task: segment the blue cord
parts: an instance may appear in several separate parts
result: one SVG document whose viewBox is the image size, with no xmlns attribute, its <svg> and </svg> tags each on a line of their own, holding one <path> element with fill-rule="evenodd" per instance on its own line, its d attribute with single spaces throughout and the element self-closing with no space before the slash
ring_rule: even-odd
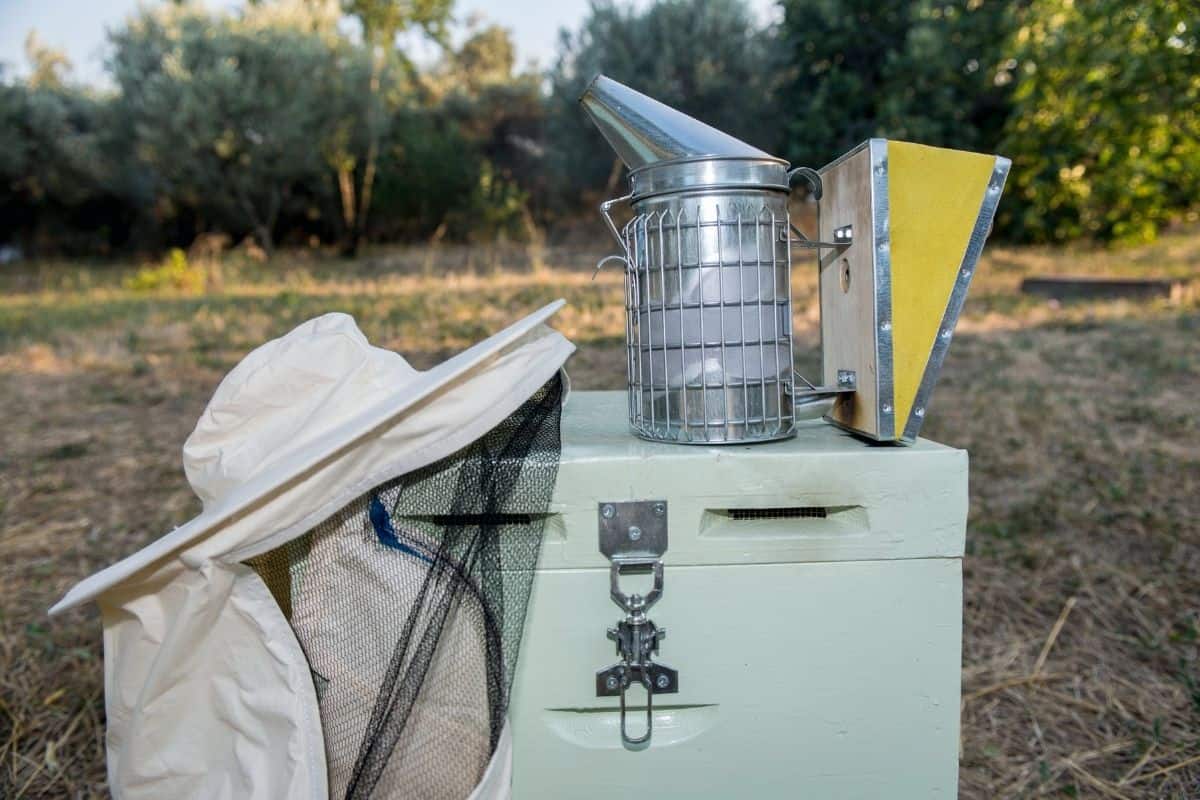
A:
<svg viewBox="0 0 1200 800">
<path fill-rule="evenodd" d="M 433 559 L 401 541 L 398 536 L 386 508 L 377 495 L 373 495 L 369 505 L 369 517 L 379 542 L 387 547 L 398 550 L 415 557 L 428 564 L 434 564 Z"/>
</svg>

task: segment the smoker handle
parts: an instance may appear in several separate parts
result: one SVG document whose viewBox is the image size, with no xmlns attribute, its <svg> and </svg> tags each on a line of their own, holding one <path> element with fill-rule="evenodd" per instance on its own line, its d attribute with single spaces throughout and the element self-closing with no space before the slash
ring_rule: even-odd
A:
<svg viewBox="0 0 1200 800">
<path fill-rule="evenodd" d="M 632 263 L 632 257 L 628 250 L 627 246 L 609 212 L 611 208 L 617 204 L 628 201 L 633 197 L 631 193 L 623 196 L 606 200 L 600 204 L 599 210 L 610 231 L 620 246 L 622 254 L 609 255 L 601 259 L 597 264 L 593 273 L 593 278 L 606 263 L 612 260 L 621 260 L 628 268 Z"/>
<path fill-rule="evenodd" d="M 798 238 L 793 238 L 785 232 L 782 238 L 792 245 L 808 249 L 844 249 L 852 244 L 852 231 L 850 226 L 835 231 L 835 242 L 824 242 L 817 239 L 811 239 L 802 232 L 794 223 L 789 223 L 790 232 Z M 807 167 L 798 167 L 787 172 L 787 180 L 789 188 L 796 177 L 800 177 L 806 180 L 811 188 L 811 195 L 817 201 L 821 200 L 823 193 L 823 183 L 819 173 L 814 169 Z M 818 201 L 817 212 L 818 237 L 820 234 L 820 206 Z"/>
<path fill-rule="evenodd" d="M 803 177 L 811 186 L 813 199 L 820 201 L 823 193 L 823 186 L 821 177 L 817 171 L 808 167 L 798 167 L 791 170 L 787 173 L 787 180 L 789 188 L 796 176 Z"/>
<path fill-rule="evenodd" d="M 793 400 L 798 415 L 803 408 L 808 416 L 818 416 L 822 415 L 818 409 L 823 410 L 832 407 L 833 402 L 839 394 L 856 391 L 856 376 L 852 373 L 839 370 L 839 382 L 837 386 L 817 386 L 803 377 L 799 372 L 793 370 L 795 380 L 804 384 L 806 388 L 797 388 Z M 819 202 L 823 193 L 823 184 L 819 173 L 810 167 L 798 167 L 787 172 L 787 179 L 789 188 L 796 177 L 804 178 L 810 184 L 812 197 Z M 793 224 L 788 223 L 791 229 L 800 239 L 789 239 L 789 244 L 811 249 L 830 248 L 843 248 L 849 245 L 850 240 L 834 243 L 827 243 L 809 239 Z M 818 205 L 818 237 L 820 226 Z"/>
</svg>

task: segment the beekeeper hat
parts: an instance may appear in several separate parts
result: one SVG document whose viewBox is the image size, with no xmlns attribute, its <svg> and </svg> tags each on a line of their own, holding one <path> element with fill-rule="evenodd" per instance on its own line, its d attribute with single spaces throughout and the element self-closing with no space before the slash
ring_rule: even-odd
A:
<svg viewBox="0 0 1200 800">
<path fill-rule="evenodd" d="M 346 499 L 379 483 L 378 473 L 402 474 L 457 451 L 509 414 L 560 368 L 575 346 L 542 324 L 565 304 L 560 299 L 425 372 L 414 369 L 397 353 L 370 345 L 349 315 L 334 312 L 314 319 L 251 352 L 224 378 L 183 448 L 185 474 L 204 507 L 199 515 L 133 555 L 76 584 L 49 612 L 56 614 L 86 602 L 150 566 L 197 543 L 219 529 L 264 507 L 302 509 L 306 514 L 274 514 L 274 523 L 239 541 L 217 541 L 204 550 L 212 556 L 223 550 L 229 560 L 244 560 L 272 548 L 342 505 Z M 512 385 L 500 384 L 471 395 L 446 390 L 535 339 L 535 348 L 520 348 L 526 364 Z M 365 472 L 359 443 L 394 425 L 389 437 L 408 463 L 373 465 Z M 310 497 L 316 484 L 329 499 L 309 509 L 303 498 L 279 505 L 280 499 Z M 437 413 L 420 415 L 414 427 L 411 413 L 437 396 Z"/>
</svg>

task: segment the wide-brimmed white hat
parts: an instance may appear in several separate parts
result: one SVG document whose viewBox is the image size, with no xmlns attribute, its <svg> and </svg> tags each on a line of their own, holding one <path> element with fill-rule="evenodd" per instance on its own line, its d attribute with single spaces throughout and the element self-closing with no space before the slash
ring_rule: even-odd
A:
<svg viewBox="0 0 1200 800">
<path fill-rule="evenodd" d="M 311 320 L 248 354 L 222 381 L 184 446 L 183 463 L 189 483 L 204 505 L 202 513 L 130 557 L 78 583 L 49 612 L 55 614 L 88 601 L 142 569 L 187 547 L 248 511 L 291 490 L 316 471 L 354 452 L 363 439 L 395 424 L 410 411 L 514 349 L 514 345 L 544 340 L 526 355 L 538 358 L 530 374 L 511 373 L 518 383 L 490 396 L 456 397 L 432 419 L 422 414 L 424 424 L 436 424 L 443 434 L 432 448 L 408 455 L 429 464 L 478 438 L 480 415 L 498 422 L 514 410 L 539 386 L 551 377 L 575 348 L 565 338 L 541 325 L 565 304 L 560 299 L 427 371 L 414 370 L 400 354 L 370 345 L 349 314 L 331 313 Z M 266 530 L 253 542 L 240 542 L 235 555 L 241 561 L 288 539 Z M 360 490 L 371 489 L 370 477 Z M 252 546 L 270 538 L 268 546 Z"/>
</svg>

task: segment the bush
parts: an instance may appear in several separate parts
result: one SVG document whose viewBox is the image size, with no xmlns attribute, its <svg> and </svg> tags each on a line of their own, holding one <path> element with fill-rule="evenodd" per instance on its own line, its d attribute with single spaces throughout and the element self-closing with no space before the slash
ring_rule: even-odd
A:
<svg viewBox="0 0 1200 800">
<path fill-rule="evenodd" d="M 126 288 L 134 291 L 151 292 L 167 289 L 191 293 L 199 293 L 205 290 L 207 282 L 206 270 L 202 265 L 190 263 L 184 250 L 174 248 L 169 251 L 167 255 L 160 263 L 140 270 L 125 282 Z"/>
</svg>

